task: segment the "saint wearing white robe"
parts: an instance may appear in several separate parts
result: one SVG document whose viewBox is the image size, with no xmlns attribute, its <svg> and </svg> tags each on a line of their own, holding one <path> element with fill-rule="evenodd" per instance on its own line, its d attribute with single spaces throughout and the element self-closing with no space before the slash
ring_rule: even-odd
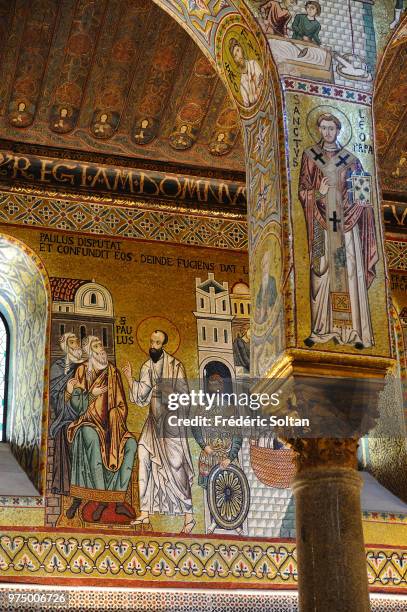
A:
<svg viewBox="0 0 407 612">
<path fill-rule="evenodd" d="M 318 118 L 317 125 L 322 137 L 321 142 L 307 149 L 303 153 L 299 185 L 299 198 L 303 207 L 307 228 L 310 262 L 311 332 L 304 342 L 309 348 L 315 343 L 323 343 L 333 340 L 339 344 L 348 344 L 360 349 L 371 347 L 374 343 L 368 296 L 368 290 L 376 276 L 375 268 L 378 258 L 370 176 L 365 173 L 359 160 L 349 151 L 341 147 L 337 139 L 341 128 L 340 121 L 331 114 L 323 114 Z"/>
<path fill-rule="evenodd" d="M 242 72 L 240 84 L 240 90 L 244 106 L 248 107 L 256 103 L 260 95 L 263 76 L 263 73 L 259 64 L 256 60 L 246 60 L 244 73 Z"/>
<path fill-rule="evenodd" d="M 263 84 L 263 72 L 258 62 L 254 59 L 248 59 L 241 43 L 235 38 L 231 38 L 229 42 L 229 50 L 240 73 L 240 94 L 242 98 L 242 102 L 244 106 L 249 107 L 256 103 L 260 96 Z"/>
<path fill-rule="evenodd" d="M 142 365 L 139 381 L 132 379 L 130 365 L 123 369 L 130 387 L 130 401 L 140 407 L 149 406 L 149 413 L 142 429 L 138 444 L 140 509 L 141 513 L 139 523 L 151 514 L 157 513 L 173 515 L 185 514 L 186 533 L 193 529 L 195 522 L 192 518 L 192 500 L 191 487 L 194 472 L 185 427 L 168 427 L 167 419 L 169 412 L 166 402 L 159 387 L 160 382 L 171 387 L 171 393 L 188 393 L 188 386 L 185 371 L 181 362 L 160 347 L 159 349 L 150 349 L 151 358 Z M 156 335 L 159 341 L 162 333 L 157 331 L 152 336 L 152 340 Z M 182 417 L 181 408 L 176 413 L 176 417 Z"/>
</svg>

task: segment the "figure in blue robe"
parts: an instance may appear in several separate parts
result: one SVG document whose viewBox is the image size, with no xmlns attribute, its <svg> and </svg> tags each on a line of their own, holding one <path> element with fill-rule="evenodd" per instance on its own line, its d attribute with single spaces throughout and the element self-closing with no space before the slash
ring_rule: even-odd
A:
<svg viewBox="0 0 407 612">
<path fill-rule="evenodd" d="M 82 352 L 78 340 L 74 333 L 65 333 L 60 340 L 60 344 L 65 353 L 63 357 L 59 358 L 51 365 L 50 376 L 50 402 L 53 418 L 49 430 L 50 436 L 54 441 L 54 456 L 51 489 L 51 493 L 70 496 L 71 459 L 71 450 L 67 438 L 67 429 L 70 424 L 77 419 L 77 415 L 66 396 L 66 390 L 67 382 L 74 377 L 77 366 L 81 361 Z"/>
</svg>

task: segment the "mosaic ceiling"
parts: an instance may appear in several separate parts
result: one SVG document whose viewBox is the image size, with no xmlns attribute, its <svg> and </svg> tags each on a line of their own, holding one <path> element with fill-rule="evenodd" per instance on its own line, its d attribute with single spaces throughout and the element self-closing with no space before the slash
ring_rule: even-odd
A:
<svg viewBox="0 0 407 612">
<path fill-rule="evenodd" d="M 401 31 L 399 35 L 393 43 L 386 56 L 385 62 L 380 71 L 380 79 L 377 84 L 375 99 L 375 114 L 379 164 L 381 170 L 382 188 L 386 195 L 390 195 L 396 199 L 405 200 L 407 188 L 407 73 L 405 69 L 407 61 L 407 26 L 404 27 L 405 32 Z"/>
<path fill-rule="evenodd" d="M 243 148 L 237 116 L 225 88 L 200 50 L 182 28 L 152 2 L 144 0 L 0 0 L 0 35 L 3 42 L 0 48 L 0 146 L 30 153 L 85 161 L 94 158 L 101 162 L 203 176 L 245 181 Z M 376 117 L 379 158 L 385 197 L 402 200 L 407 187 L 407 76 L 402 74 L 407 57 L 406 37 L 401 33 L 387 57 L 376 92 Z"/>
<path fill-rule="evenodd" d="M 154 3 L 143 0 L 31 0 L 0 0 L 0 35 L 3 43 L 0 49 L 0 139 L 16 142 L 73 151 L 66 156 L 75 158 L 89 152 L 180 166 L 187 165 L 211 176 L 233 171 L 243 178 L 243 152 L 237 116 L 223 85 L 202 53 L 186 33 Z"/>
</svg>

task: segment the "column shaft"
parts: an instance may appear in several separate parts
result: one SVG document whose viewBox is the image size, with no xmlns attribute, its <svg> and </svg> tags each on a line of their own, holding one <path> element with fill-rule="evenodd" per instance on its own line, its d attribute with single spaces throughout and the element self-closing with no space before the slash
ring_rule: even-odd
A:
<svg viewBox="0 0 407 612">
<path fill-rule="evenodd" d="M 321 467 L 300 471 L 293 483 L 296 505 L 297 552 L 298 564 L 300 612 L 370 612 L 369 600 L 366 559 L 363 536 L 360 497 L 362 479 L 354 468 L 345 467 Z"/>
</svg>

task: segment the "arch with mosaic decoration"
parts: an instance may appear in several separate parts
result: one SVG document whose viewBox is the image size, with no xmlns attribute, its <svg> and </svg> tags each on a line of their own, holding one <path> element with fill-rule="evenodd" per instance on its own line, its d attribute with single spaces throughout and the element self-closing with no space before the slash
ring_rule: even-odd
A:
<svg viewBox="0 0 407 612">
<path fill-rule="evenodd" d="M 40 492 L 44 492 L 45 466 L 43 459 L 45 451 L 47 402 L 45 401 L 46 395 L 48 351 L 50 290 L 48 278 L 43 264 L 30 248 L 22 242 L 7 235 L 0 234 L 0 309 L 8 324 L 10 336 L 10 363 L 8 380 L 9 396 L 10 400 L 7 413 L 7 442 L 20 465 Z"/>
<path fill-rule="evenodd" d="M 188 33 L 215 67 L 227 88 L 240 116 L 245 152 L 247 184 L 250 273 L 253 279 L 260 264 L 262 237 L 270 232 L 276 236 L 281 249 L 279 255 L 281 269 L 279 293 L 283 295 L 283 286 L 293 282 L 293 269 L 289 250 L 284 253 L 282 245 L 288 241 L 291 234 L 290 217 L 287 210 L 288 196 L 283 115 L 283 99 L 280 81 L 270 48 L 248 2 L 235 2 L 231 0 L 209 0 L 194 2 L 187 0 L 153 0 L 156 4 L 174 18 Z M 266 339 L 254 329 L 252 333 L 252 345 L 260 349 L 252 352 L 252 364 L 262 359 L 262 369 L 266 370 L 275 354 L 283 351 L 286 336 L 284 310 L 284 300 L 279 301 L 279 313 L 275 318 L 279 327 L 276 336 L 280 341 L 273 354 L 262 355 L 262 348 Z M 246 71 L 259 86 L 252 88 L 239 74 L 238 61 L 246 61 Z M 254 364 L 254 372 L 258 373 L 259 368 Z M 254 283 L 251 290 L 256 291 Z"/>
</svg>

